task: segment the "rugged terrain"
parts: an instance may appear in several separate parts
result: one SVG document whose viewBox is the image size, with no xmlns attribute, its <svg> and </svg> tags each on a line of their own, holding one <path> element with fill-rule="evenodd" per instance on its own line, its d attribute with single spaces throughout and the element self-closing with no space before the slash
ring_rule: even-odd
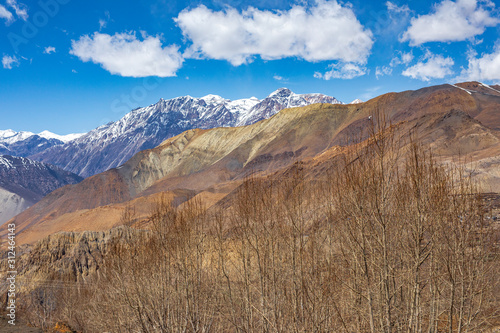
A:
<svg viewBox="0 0 500 333">
<path fill-rule="evenodd" d="M 242 179 L 251 174 L 270 174 L 280 171 L 298 161 L 309 163 L 311 175 L 318 170 L 319 161 L 326 163 L 340 151 L 367 138 L 374 121 L 371 117 L 378 112 L 403 133 L 405 142 L 417 139 L 430 147 L 441 161 L 451 164 L 465 159 L 487 192 L 500 192 L 499 158 L 500 154 L 500 115 L 497 111 L 500 105 L 500 97 L 493 88 L 477 83 L 445 85 L 398 93 L 386 94 L 364 103 L 345 105 L 320 104 L 283 110 L 269 119 L 245 127 L 189 130 L 167 140 L 155 148 L 139 152 L 122 166 L 88 178 L 76 185 L 63 188 L 53 192 L 39 203 L 14 219 L 20 232 L 18 237 L 21 242 L 33 242 L 56 231 L 91 230 L 105 230 L 120 223 L 120 214 L 128 204 L 140 208 L 137 213 L 145 220 L 150 208 L 160 193 L 168 192 L 175 197 L 183 198 L 195 195 L 203 198 L 211 205 L 221 200 L 239 185 Z"/>
<path fill-rule="evenodd" d="M 76 175 L 53 166 L 21 157 L 16 157 L 5 155 L 0 155 L 0 224 L 5 222 L 37 202 L 43 197 L 56 189 L 66 185 L 77 183 L 83 179 Z"/>
<path fill-rule="evenodd" d="M 381 319 L 389 306 L 403 325 L 413 325 L 413 315 L 405 312 L 414 296 L 423 302 L 418 307 L 433 317 L 433 325 L 454 325 L 456 312 L 467 308 L 480 314 L 481 320 L 469 319 L 476 329 L 498 327 L 498 252 L 500 171 L 500 91 L 476 81 L 383 95 L 369 101 L 350 104 L 316 104 L 285 109 L 268 118 L 247 126 L 187 130 L 151 148 L 139 152 L 122 165 L 51 192 L 37 204 L 10 220 L 16 225 L 18 279 L 26 314 L 41 322 L 42 318 L 64 319 L 78 327 L 90 327 L 95 331 L 108 331 L 125 321 L 134 328 L 141 324 L 153 327 L 204 323 L 212 328 L 212 320 L 223 328 L 240 326 L 230 315 L 264 327 L 269 322 L 266 313 L 274 313 L 274 326 L 296 322 L 308 332 L 315 327 L 352 327 L 352 331 L 367 331 L 369 308 L 377 310 Z M 461 195 L 457 196 L 453 177 L 444 170 L 463 170 L 471 174 L 481 192 L 491 192 L 478 196 L 476 187 L 461 178 Z M 370 284 L 373 276 L 379 286 L 388 281 L 387 269 L 391 271 L 391 283 L 386 284 L 396 296 L 389 304 L 383 303 L 385 290 Z M 351 286 L 378 296 L 376 304 L 353 296 Z M 359 307 L 364 330 L 355 328 L 354 308 Z M 358 236 L 370 244 L 360 252 Z M 364 259 L 371 275 L 356 265 Z M 137 308 L 151 316 L 145 324 Z M 294 303 L 299 296 L 308 312 Z M 340 299 L 350 306 L 337 307 L 335 301 Z M 6 226 L 0 229 L 1 240 L 5 240 Z M 258 314 L 248 314 L 248 308 L 259 309 Z M 419 284 L 423 274 L 430 284 Z M 111 312 L 103 317 L 102 304 Z M 415 269 L 415 259 L 425 263 Z M 472 251 L 469 244 L 483 244 Z M 422 246 L 423 239 L 430 242 L 432 246 Z M 196 210 L 201 203 L 208 210 Z M 433 313 L 437 301 L 441 310 Z M 424 292 L 413 294 L 421 285 Z M 439 279 L 432 278 L 439 271 Z"/>
<path fill-rule="evenodd" d="M 46 131 L 37 134 L 29 132 L 16 132 L 12 130 L 0 130 L 0 154 L 24 157 L 28 157 L 41 152 L 47 149 L 55 146 L 62 145 L 81 136 L 83 134 L 73 134 L 62 136 Z"/>
<path fill-rule="evenodd" d="M 31 158 L 56 165 L 64 169 L 86 177 L 117 167 L 124 163 L 139 151 L 154 148 L 166 139 L 179 134 L 187 130 L 198 128 L 206 129 L 218 127 L 228 127 L 248 125 L 270 117 L 285 108 L 298 107 L 318 103 L 340 104 L 340 102 L 332 97 L 320 94 L 296 94 L 288 89 L 283 88 L 274 92 L 262 101 L 255 98 L 244 99 L 232 101 L 215 95 L 210 95 L 200 98 L 185 96 L 167 100 L 162 99 L 155 104 L 132 111 L 119 120 L 102 126 L 70 142 L 44 150 L 37 154 L 32 154 Z"/>
</svg>

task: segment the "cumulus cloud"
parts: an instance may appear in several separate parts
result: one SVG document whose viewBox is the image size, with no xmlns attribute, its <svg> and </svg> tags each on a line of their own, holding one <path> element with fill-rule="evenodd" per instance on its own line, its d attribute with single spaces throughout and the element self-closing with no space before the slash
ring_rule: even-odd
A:
<svg viewBox="0 0 500 333">
<path fill-rule="evenodd" d="M 55 53 L 56 51 L 55 47 L 49 46 L 47 48 L 46 46 L 43 53 L 48 54 Z"/>
<path fill-rule="evenodd" d="M 357 64 L 351 63 L 338 63 L 329 65 L 330 70 L 325 73 L 316 72 L 313 77 L 326 80 L 335 79 L 352 79 L 361 76 L 366 75 L 367 71 L 366 67 Z"/>
<path fill-rule="evenodd" d="M 295 57 L 309 61 L 338 60 L 344 62 L 365 63 L 369 54 L 373 43 L 371 31 L 364 28 L 358 20 L 350 7 L 341 5 L 335 0 L 317 0 L 314 6 L 308 7 L 296 5 L 287 11 L 268 11 L 256 9 L 251 7 L 241 12 L 229 7 L 223 11 L 213 11 L 202 5 L 192 9 L 182 11 L 175 20 L 186 38 L 192 42 L 191 46 L 186 52 L 186 57 L 226 60 L 236 66 L 252 61 L 253 57 L 258 56 L 266 60 L 280 59 L 288 57 Z"/>
<path fill-rule="evenodd" d="M 429 81 L 432 79 L 440 79 L 445 77 L 445 76 L 453 74 L 452 66 L 454 65 L 453 59 L 449 57 L 445 58 L 441 55 L 435 55 L 429 52 L 428 51 L 423 60 L 418 62 L 417 64 L 408 68 L 402 72 L 402 75 L 415 79 L 419 79 L 425 81 Z"/>
<path fill-rule="evenodd" d="M 111 73 L 127 77 L 142 77 L 153 76 L 164 77 L 175 76 L 176 72 L 181 66 L 183 62 L 183 56 L 179 53 L 178 46 L 174 45 L 163 47 L 159 37 L 148 36 L 143 33 L 142 40 L 138 39 L 135 32 L 127 33 L 118 33 L 114 35 L 103 34 L 96 32 L 92 35 L 81 36 L 79 40 L 72 40 L 72 46 L 70 53 L 76 56 L 85 62 L 91 61 L 98 64 Z"/>
<path fill-rule="evenodd" d="M 489 54 L 485 54 L 478 58 L 476 52 L 470 52 L 468 56 L 468 68 L 462 70 L 459 80 L 491 81 L 496 81 L 500 80 L 500 46 L 497 46 L 494 52 Z"/>
<path fill-rule="evenodd" d="M 17 16 L 25 21 L 28 19 L 27 6 L 21 3 L 17 3 L 17 1 L 15 0 L 7 0 L 7 5 L 11 7 L 15 12 Z"/>
<path fill-rule="evenodd" d="M 14 67 L 20 66 L 19 65 L 19 61 L 16 56 L 3 55 L 2 62 L 3 68 L 7 69 L 11 69 Z"/>
<path fill-rule="evenodd" d="M 412 19 L 411 24 L 407 31 L 402 35 L 402 41 L 410 41 L 410 45 L 413 46 L 435 41 L 441 42 L 462 41 L 482 34 L 487 27 L 495 26 L 500 23 L 500 20 L 492 15 L 495 6 L 490 0 L 459 0 L 455 1 L 445 0 L 435 6 L 432 13 L 426 15 L 422 15 Z"/>
<path fill-rule="evenodd" d="M 14 17 L 12 13 L 4 7 L 5 6 L 0 5 L 0 18 L 4 19 L 5 20 L 7 25 L 13 22 L 14 21 Z"/>
</svg>

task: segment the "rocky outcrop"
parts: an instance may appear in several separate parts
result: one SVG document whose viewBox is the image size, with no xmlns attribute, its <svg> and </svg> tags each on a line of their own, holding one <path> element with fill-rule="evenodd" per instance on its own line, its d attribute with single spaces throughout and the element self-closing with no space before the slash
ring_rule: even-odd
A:
<svg viewBox="0 0 500 333">
<path fill-rule="evenodd" d="M 113 244 L 120 243 L 134 242 L 138 236 L 145 235 L 147 231 L 133 229 L 125 226 L 120 226 L 109 230 L 100 232 L 87 231 L 83 232 L 62 232 L 51 235 L 31 245 L 22 246 L 17 253 L 16 267 L 18 278 L 21 284 L 27 284 L 34 281 L 41 282 L 52 280 L 56 283 L 75 282 L 83 281 L 88 277 L 98 271 L 109 249 Z M 7 271 L 6 253 L 4 253 L 1 262 L 2 272 Z M 5 292 L 4 288 L 1 293 Z"/>
</svg>

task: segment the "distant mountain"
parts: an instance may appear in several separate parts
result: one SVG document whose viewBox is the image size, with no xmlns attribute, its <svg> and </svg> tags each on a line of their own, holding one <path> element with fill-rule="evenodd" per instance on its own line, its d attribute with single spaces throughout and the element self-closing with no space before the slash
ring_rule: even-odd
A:
<svg viewBox="0 0 500 333">
<path fill-rule="evenodd" d="M 244 127 L 189 130 L 167 140 L 153 149 L 141 151 L 119 167 L 88 178 L 78 184 L 58 189 L 15 218 L 19 232 L 17 241 L 27 243 L 36 241 L 56 231 L 105 230 L 121 223 L 122 212 L 132 206 L 139 222 L 147 224 L 152 207 L 166 195 L 178 204 L 195 197 L 208 206 L 218 205 L 227 209 L 227 203 L 243 179 L 249 175 L 276 177 L 272 180 L 277 184 L 287 178 L 301 160 L 305 178 L 317 180 L 326 179 L 328 169 L 335 165 L 334 158 L 350 150 L 352 146 L 368 138 L 376 120 L 372 115 L 382 111 L 399 136 L 396 141 L 409 144 L 416 138 L 425 146 L 431 148 L 434 156 L 441 162 L 453 165 L 454 161 L 465 161 L 475 169 L 471 171 L 486 192 L 500 192 L 500 176 L 498 172 L 500 163 L 500 92 L 497 96 L 492 89 L 474 83 L 433 86 L 417 90 L 386 94 L 360 104 L 336 105 L 314 105 L 285 110 L 266 120 Z M 7 230 L 0 227 L 0 240 Z M 184 102 L 193 103 L 193 99 L 185 98 Z"/>
<path fill-rule="evenodd" d="M 102 126 L 78 138 L 63 145 L 51 147 L 30 156 L 31 158 L 56 165 L 64 169 L 86 177 L 105 171 L 123 164 L 139 151 L 156 147 L 165 140 L 190 129 L 198 128 L 205 129 L 220 127 L 228 127 L 248 125 L 270 117 L 285 108 L 298 107 L 318 103 L 343 104 L 335 98 L 320 94 L 296 94 L 285 88 L 281 88 L 271 94 L 262 101 L 254 97 L 232 101 L 216 95 L 208 95 L 201 98 L 194 98 L 189 95 L 168 100 L 161 99 L 155 104 L 132 111 L 119 120 Z"/>
<path fill-rule="evenodd" d="M 37 134 L 30 132 L 23 131 L 21 132 L 17 132 L 10 130 L 0 130 L 0 154 L 27 157 L 41 152 L 51 147 L 64 144 L 76 138 L 84 134 L 73 134 L 62 136 L 46 131 Z"/>
<path fill-rule="evenodd" d="M 21 157 L 16 157 L 5 155 L 0 155 L 0 225 L 37 202 L 44 196 L 58 188 L 70 184 L 75 184 L 81 181 L 81 177 L 53 166 Z"/>
</svg>

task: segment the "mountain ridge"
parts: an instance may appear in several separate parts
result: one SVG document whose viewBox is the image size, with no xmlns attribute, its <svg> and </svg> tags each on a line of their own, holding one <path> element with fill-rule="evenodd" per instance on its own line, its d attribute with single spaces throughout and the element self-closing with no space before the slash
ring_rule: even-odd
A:
<svg viewBox="0 0 500 333">
<path fill-rule="evenodd" d="M 0 155 L 0 224 L 4 223 L 14 216 L 20 213 L 37 202 L 43 197 L 53 191 L 62 186 L 79 182 L 82 178 L 59 168 L 41 162 L 35 161 L 22 157 L 15 157 L 7 155 Z"/>
<path fill-rule="evenodd" d="M 58 135 L 48 131 L 44 131 L 37 134 L 26 131 L 17 132 L 10 129 L 5 130 L 0 130 L 0 154 L 23 157 L 27 157 L 41 152 L 52 147 L 65 144 L 77 138 L 83 134 Z"/>
<path fill-rule="evenodd" d="M 192 128 L 206 128 L 244 126 L 268 118 L 285 108 L 302 106 L 318 103 L 341 104 L 336 98 L 320 94 L 296 94 L 286 88 L 280 88 L 261 101 L 255 98 L 242 99 L 233 101 L 214 95 L 209 95 L 199 98 L 194 98 L 188 95 L 167 100 L 161 99 L 156 103 L 146 107 L 136 109 L 127 114 L 119 120 L 99 127 L 64 145 L 52 147 L 29 157 L 58 166 L 64 169 L 86 177 L 105 171 L 123 164 L 136 153 L 142 150 L 153 148 L 165 140 Z"/>
<path fill-rule="evenodd" d="M 88 224 L 80 216 L 93 216 L 92 225 L 98 229 L 99 214 L 105 214 L 111 225 L 119 223 L 119 211 L 129 202 L 142 198 L 141 207 L 151 205 L 161 193 L 180 190 L 189 191 L 212 202 L 220 201 L 233 190 L 249 174 L 271 174 L 280 170 L 285 170 L 298 161 L 311 161 L 313 170 L 317 167 L 324 171 L 325 166 L 316 166 L 315 161 L 322 161 L 368 138 L 374 121 L 371 117 L 382 110 L 388 121 L 398 127 L 404 135 L 415 133 L 438 154 L 443 163 L 452 162 L 461 152 L 480 165 L 484 183 L 489 184 L 495 189 L 500 189 L 500 178 L 496 170 L 499 162 L 494 157 L 500 155 L 500 115 L 488 111 L 500 107 L 500 96 L 470 93 L 451 85 L 440 85 L 417 90 L 386 94 L 361 104 L 336 105 L 330 104 L 315 104 L 299 108 L 285 109 L 272 117 L 248 126 L 238 127 L 220 127 L 212 129 L 191 129 L 164 141 L 155 148 L 141 151 L 121 166 L 90 177 L 78 184 L 57 190 L 15 219 L 22 231 L 20 237 L 24 239 L 36 239 L 50 230 L 70 230 L 77 225 L 81 228 Z"/>
</svg>

